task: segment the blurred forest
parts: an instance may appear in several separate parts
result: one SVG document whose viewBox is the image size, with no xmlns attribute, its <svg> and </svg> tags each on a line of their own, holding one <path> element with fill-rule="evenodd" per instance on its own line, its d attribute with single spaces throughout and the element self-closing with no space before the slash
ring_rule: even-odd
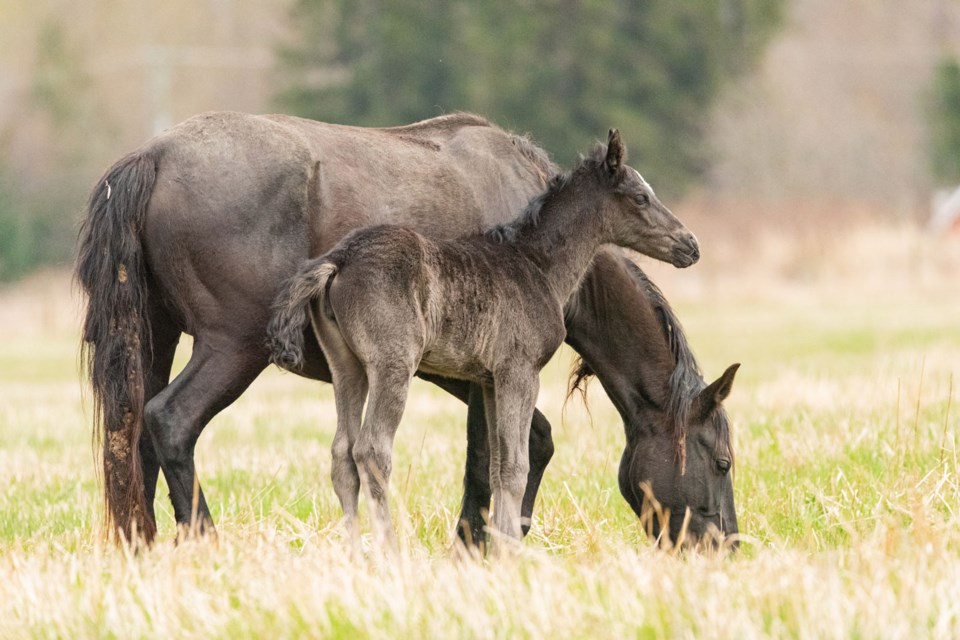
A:
<svg viewBox="0 0 960 640">
<path fill-rule="evenodd" d="M 521 3 L 412 0 L 172 0 L 161 4 L 113 0 L 0 0 L 0 280 L 14 279 L 42 265 L 70 262 L 78 219 L 93 181 L 114 161 L 166 127 L 203 110 L 281 111 L 349 124 L 393 125 L 456 110 L 477 111 L 505 127 L 528 134 L 566 164 L 614 125 L 623 129 L 633 160 L 663 196 L 713 214 L 712 225 L 740 234 L 746 225 L 776 228 L 788 217 L 819 228 L 828 218 L 848 215 L 917 222 L 925 219 L 934 187 L 960 184 L 960 1 L 918 0 L 907 7 L 896 0 L 706 0 L 696 3 L 575 0 L 532 0 Z"/>
<path fill-rule="evenodd" d="M 629 0 L 604 1 L 548 0 L 527 3 L 424 0 L 297 0 L 293 13 L 298 36 L 295 45 L 285 48 L 281 60 L 290 80 L 279 102 L 286 110 L 322 120 L 374 126 L 386 123 L 411 121 L 454 110 L 474 110 L 511 129 L 531 133 L 560 163 L 569 164 L 612 126 L 619 126 L 643 163 L 646 176 L 675 194 L 702 175 L 708 157 L 702 141 L 711 107 L 724 84 L 748 68 L 779 21 L 783 0 L 706 0 L 696 3 L 641 3 Z"/>
</svg>

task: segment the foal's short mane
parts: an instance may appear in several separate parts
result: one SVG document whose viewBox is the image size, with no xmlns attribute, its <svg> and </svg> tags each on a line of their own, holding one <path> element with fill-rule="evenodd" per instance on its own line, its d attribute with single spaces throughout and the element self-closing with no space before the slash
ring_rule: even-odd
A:
<svg viewBox="0 0 960 640">
<path fill-rule="evenodd" d="M 500 244 L 509 244 L 514 242 L 522 230 L 536 227 L 539 223 L 540 213 L 544 205 L 568 184 L 571 174 L 556 174 L 549 181 L 545 190 L 530 200 L 519 216 L 510 222 L 496 225 L 487 229 L 484 233 L 486 237 Z"/>
<path fill-rule="evenodd" d="M 667 409 L 673 434 L 676 438 L 676 451 L 681 464 L 685 466 L 686 448 L 686 427 L 692 406 L 700 391 L 706 387 L 698 364 L 680 323 L 661 291 L 633 261 L 625 260 L 626 265 L 642 291 L 657 312 L 662 331 L 676 363 L 668 381 L 670 393 Z M 571 377 L 569 393 L 579 390 L 584 393 L 586 383 L 594 373 L 587 363 L 578 357 L 575 362 Z M 715 414 L 712 421 L 717 437 L 717 447 L 725 446 L 732 456 L 728 421 Z"/>
<path fill-rule="evenodd" d="M 545 152 L 537 147 L 525 137 L 514 136 L 514 143 L 527 158 L 537 166 L 544 176 L 551 175 L 544 191 L 531 199 L 519 216 L 512 221 L 491 227 L 484 232 L 487 237 L 501 244 L 508 244 L 515 241 L 520 231 L 538 225 L 541 211 L 545 205 L 569 183 L 574 175 L 583 171 L 599 171 L 606 154 L 606 145 L 599 144 L 589 156 L 582 157 L 572 171 L 560 173 L 557 166 L 550 161 Z"/>
</svg>

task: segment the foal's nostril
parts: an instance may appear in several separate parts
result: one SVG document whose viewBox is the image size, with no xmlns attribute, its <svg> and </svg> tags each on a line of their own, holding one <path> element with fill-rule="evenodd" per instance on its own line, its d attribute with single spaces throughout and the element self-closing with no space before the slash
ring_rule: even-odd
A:
<svg viewBox="0 0 960 640">
<path fill-rule="evenodd" d="M 670 240 L 674 243 L 672 251 L 671 262 L 676 266 L 682 268 L 690 266 L 696 263 L 700 257 L 700 252 L 698 243 L 695 236 L 687 231 L 678 236 L 672 236 Z"/>
</svg>

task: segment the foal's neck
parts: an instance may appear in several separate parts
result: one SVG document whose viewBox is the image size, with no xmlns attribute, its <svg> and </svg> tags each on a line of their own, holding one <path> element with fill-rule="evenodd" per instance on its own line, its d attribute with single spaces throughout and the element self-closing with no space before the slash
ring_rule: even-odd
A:
<svg viewBox="0 0 960 640">
<path fill-rule="evenodd" d="M 603 206 L 602 199 L 567 185 L 548 197 L 541 208 L 538 222 L 534 225 L 528 225 L 518 233 L 515 243 L 527 251 L 538 262 L 546 277 L 547 284 L 562 305 L 573 294 L 600 247 L 609 241 L 601 212 L 597 208 Z M 588 189 L 597 187 L 591 185 Z"/>
</svg>

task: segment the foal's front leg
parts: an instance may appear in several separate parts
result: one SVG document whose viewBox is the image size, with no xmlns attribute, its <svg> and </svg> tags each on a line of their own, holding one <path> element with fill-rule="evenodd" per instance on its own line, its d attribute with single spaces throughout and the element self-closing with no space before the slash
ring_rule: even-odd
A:
<svg viewBox="0 0 960 640">
<path fill-rule="evenodd" d="M 493 524 L 498 534 L 518 539 L 522 536 L 521 507 L 526 487 L 529 470 L 529 432 L 539 386 L 539 379 L 536 371 L 528 367 L 519 366 L 502 370 L 494 374 L 494 385 L 492 390 L 484 389 L 485 407 L 488 414 L 488 424 L 493 423 L 487 432 L 490 450 L 490 478 L 494 504 Z M 498 547 L 495 540 L 493 546 Z"/>
<path fill-rule="evenodd" d="M 482 547 L 486 539 L 485 531 L 491 499 L 488 430 L 482 388 L 476 385 L 470 385 L 467 426 L 467 452 L 464 479 L 464 493 L 457 530 L 458 536 L 464 544 Z M 530 468 L 521 509 L 522 532 L 525 536 L 529 530 L 537 495 L 545 470 L 553 455 L 554 449 L 549 421 L 539 410 L 534 409 L 530 427 L 529 450 L 529 460 Z"/>
</svg>

